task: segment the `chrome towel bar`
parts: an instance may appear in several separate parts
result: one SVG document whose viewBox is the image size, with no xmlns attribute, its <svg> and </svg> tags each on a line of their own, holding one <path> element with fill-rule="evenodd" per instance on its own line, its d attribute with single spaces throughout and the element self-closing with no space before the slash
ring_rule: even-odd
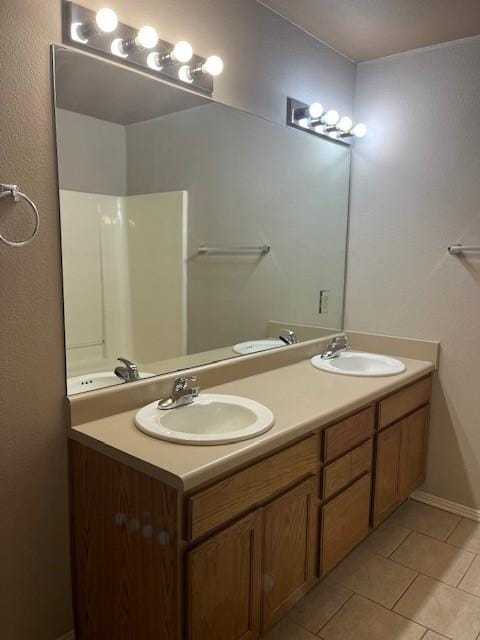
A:
<svg viewBox="0 0 480 640">
<path fill-rule="evenodd" d="M 480 253 L 480 246 L 474 245 L 468 245 L 456 244 L 448 246 L 448 251 L 450 255 L 461 255 L 465 253 Z"/>
<path fill-rule="evenodd" d="M 211 247 L 203 245 L 198 249 L 198 254 L 202 255 L 265 255 L 271 252 L 271 246 L 267 244 L 259 246 L 250 246 L 228 247 L 223 248 L 221 247 Z"/>
<path fill-rule="evenodd" d="M 17 185 L 11 184 L 0 184 L 0 199 L 8 197 L 12 197 L 15 202 L 18 202 L 22 199 L 28 203 L 33 211 L 34 215 L 34 228 L 32 234 L 27 239 L 20 241 L 16 241 L 10 240 L 0 233 L 0 240 L 9 246 L 19 247 L 28 245 L 36 236 L 39 228 L 40 220 L 38 209 L 35 203 L 25 194 L 20 191 Z"/>
</svg>

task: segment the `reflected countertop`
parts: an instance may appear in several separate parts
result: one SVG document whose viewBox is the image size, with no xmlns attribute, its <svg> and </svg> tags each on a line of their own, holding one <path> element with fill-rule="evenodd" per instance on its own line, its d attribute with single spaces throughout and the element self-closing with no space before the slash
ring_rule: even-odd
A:
<svg viewBox="0 0 480 640">
<path fill-rule="evenodd" d="M 389 377 L 355 377 L 336 375 L 314 369 L 309 360 L 299 362 L 209 388 L 209 392 L 237 395 L 253 399 L 269 407 L 275 415 L 275 424 L 269 431 L 255 438 L 226 445 L 200 446 L 177 444 L 153 438 L 139 431 L 134 424 L 135 409 L 72 427 L 69 432 L 70 438 L 186 492 L 191 491 L 235 469 L 282 447 L 317 428 L 325 426 L 339 418 L 426 375 L 435 369 L 431 362 L 401 358 L 407 368 L 403 374 Z"/>
</svg>

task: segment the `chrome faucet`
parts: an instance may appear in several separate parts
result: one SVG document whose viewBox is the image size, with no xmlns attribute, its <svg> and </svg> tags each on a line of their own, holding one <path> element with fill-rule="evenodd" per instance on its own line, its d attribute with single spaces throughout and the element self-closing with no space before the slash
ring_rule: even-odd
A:
<svg viewBox="0 0 480 640">
<path fill-rule="evenodd" d="M 287 345 L 290 345 L 299 343 L 299 340 L 294 331 L 287 329 L 282 329 L 278 337 L 281 340 Z"/>
<path fill-rule="evenodd" d="M 343 334 L 333 338 L 329 343 L 326 351 L 320 355 L 322 359 L 332 359 L 340 356 L 342 352 L 346 351 L 351 349 L 348 338 L 345 334 Z"/>
<path fill-rule="evenodd" d="M 117 360 L 125 365 L 123 366 L 119 366 L 114 369 L 114 374 L 125 382 L 131 382 L 139 380 L 140 378 L 137 365 L 126 358 L 118 357 Z"/>
<path fill-rule="evenodd" d="M 180 377 L 174 380 L 171 394 L 169 398 L 159 400 L 157 408 L 161 410 L 169 410 L 194 403 L 194 399 L 198 397 L 200 393 L 200 387 L 191 387 L 191 383 L 196 382 L 196 377 L 192 376 Z"/>
</svg>

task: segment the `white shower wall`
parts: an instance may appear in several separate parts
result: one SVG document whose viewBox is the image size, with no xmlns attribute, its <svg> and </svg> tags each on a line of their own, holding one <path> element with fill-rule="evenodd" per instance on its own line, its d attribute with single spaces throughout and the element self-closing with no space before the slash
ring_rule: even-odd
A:
<svg viewBox="0 0 480 640">
<path fill-rule="evenodd" d="M 60 194 L 63 258 L 67 369 L 69 376 L 114 369 L 118 356 L 126 357 L 141 364 L 185 354 L 186 294 L 185 261 L 187 198 L 186 192 L 150 194 L 146 196 L 116 196 L 61 190 Z M 169 273 L 168 282 L 164 274 Z"/>
</svg>

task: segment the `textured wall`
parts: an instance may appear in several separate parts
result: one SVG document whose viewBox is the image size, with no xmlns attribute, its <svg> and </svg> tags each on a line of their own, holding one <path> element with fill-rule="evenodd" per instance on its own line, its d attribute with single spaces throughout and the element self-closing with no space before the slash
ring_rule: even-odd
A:
<svg viewBox="0 0 480 640">
<path fill-rule="evenodd" d="M 480 311 L 480 258 L 461 259 L 447 255 L 447 245 L 456 242 L 480 244 L 480 121 L 478 116 L 480 105 L 480 38 L 449 45 L 359 65 L 356 116 L 370 123 L 369 135 L 357 147 L 354 156 L 348 270 L 346 326 L 353 329 L 440 340 L 442 347 L 439 376 L 434 389 L 430 453 L 425 490 L 443 498 L 480 509 L 479 371 L 480 367 L 480 342 L 478 338 Z"/>
<path fill-rule="evenodd" d="M 0 418 L 2 445 L 0 451 L 0 559 L 2 594 L 0 601 L 0 637 L 10 640 L 51 640 L 71 628 L 70 592 L 68 562 L 67 485 L 64 421 L 64 359 L 58 210 L 48 44 L 60 41 L 60 2 L 41 0 L 1 0 L 0 9 L 2 36 L 0 41 L 1 121 L 0 178 L 5 181 L 17 181 L 38 203 L 43 218 L 39 237 L 30 247 L 16 250 L 0 246 L 0 327 Z M 217 99 L 283 122 L 286 93 L 308 100 L 318 97 L 342 111 L 351 111 L 353 103 L 355 66 L 251 0 L 116 0 L 113 4 L 123 19 L 139 25 L 152 21 L 167 39 L 191 38 L 199 52 L 208 54 L 213 48 L 225 56 L 226 73 L 218 82 Z M 103 0 L 87 3 L 94 8 L 101 8 Z"/>
</svg>

